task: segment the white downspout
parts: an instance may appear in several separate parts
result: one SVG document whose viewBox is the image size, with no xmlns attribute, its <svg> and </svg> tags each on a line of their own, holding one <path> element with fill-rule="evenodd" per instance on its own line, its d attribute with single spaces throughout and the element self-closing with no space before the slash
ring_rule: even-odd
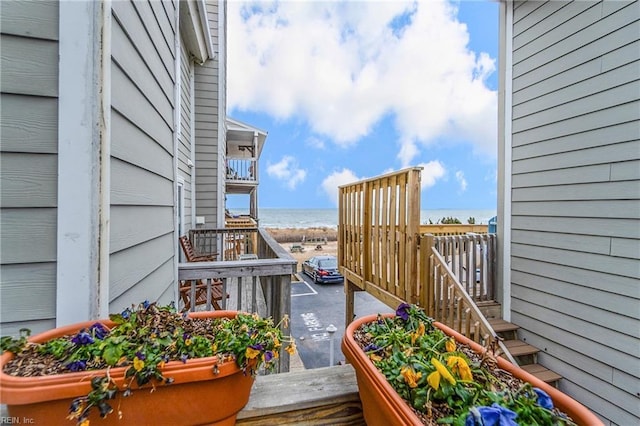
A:
<svg viewBox="0 0 640 426">
<path fill-rule="evenodd" d="M 498 217 L 497 232 L 500 249 L 499 254 L 498 285 L 499 297 L 502 305 L 503 320 L 510 321 L 511 317 L 511 241 L 512 201 L 511 197 L 512 189 L 512 67 L 513 19 L 513 4 L 512 0 L 507 0 L 500 3 L 500 77 L 499 100 L 498 187 Z"/>
<path fill-rule="evenodd" d="M 173 144 L 173 160 L 174 180 L 173 184 L 174 190 L 174 204 L 173 208 L 174 214 L 174 236 L 173 240 L 174 252 L 174 270 L 173 299 L 177 305 L 179 296 L 178 275 L 179 254 L 178 243 L 179 239 L 178 222 L 178 216 L 180 213 L 178 210 L 178 146 L 180 142 L 181 124 L 181 53 L 180 18 L 179 6 L 175 14 L 175 35 L 174 40 L 175 58 L 174 62 L 175 72 L 174 101 L 174 121 Z"/>
</svg>

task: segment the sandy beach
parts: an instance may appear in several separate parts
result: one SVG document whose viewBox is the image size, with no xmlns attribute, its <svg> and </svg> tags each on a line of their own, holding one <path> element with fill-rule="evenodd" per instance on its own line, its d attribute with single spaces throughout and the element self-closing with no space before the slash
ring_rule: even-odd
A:
<svg viewBox="0 0 640 426">
<path fill-rule="evenodd" d="M 337 230 L 333 228 L 327 228 L 322 227 L 318 228 L 268 228 L 267 230 L 273 237 L 278 242 L 298 261 L 298 272 L 302 271 L 301 266 L 302 262 L 316 255 L 332 255 L 337 256 Z M 303 243 L 303 237 L 305 240 L 316 239 L 322 239 L 326 238 L 327 243 Z M 299 245 L 304 249 L 302 252 L 296 251 L 291 253 L 291 247 L 295 245 Z M 317 248 L 320 244 L 320 249 Z"/>
</svg>

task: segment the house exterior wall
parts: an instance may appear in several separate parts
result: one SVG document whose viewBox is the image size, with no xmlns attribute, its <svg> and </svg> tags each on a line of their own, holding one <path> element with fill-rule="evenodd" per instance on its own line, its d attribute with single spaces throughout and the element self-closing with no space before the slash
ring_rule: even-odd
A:
<svg viewBox="0 0 640 426">
<path fill-rule="evenodd" d="M 223 212 L 219 212 L 218 206 L 223 209 L 223 204 L 219 204 L 220 199 L 224 200 L 224 180 L 220 179 L 222 171 L 218 168 L 219 164 L 220 152 L 224 152 L 224 133 L 221 134 L 220 122 L 224 123 L 225 111 L 220 108 L 220 95 L 224 90 L 220 83 L 222 77 L 220 73 L 221 51 L 220 27 L 224 29 L 224 25 L 218 25 L 220 8 L 225 6 L 219 6 L 218 1 L 206 0 L 208 19 L 216 58 L 195 67 L 195 122 L 196 168 L 196 215 L 205 217 L 205 226 L 213 228 L 221 226 L 219 218 L 224 216 Z"/>
<path fill-rule="evenodd" d="M 193 92 L 193 86 L 192 82 L 194 69 L 194 64 L 183 41 L 181 47 L 180 65 L 181 69 L 180 104 L 180 113 L 178 155 L 177 161 L 178 171 L 178 176 L 184 180 L 184 219 L 183 230 L 185 233 L 195 225 L 192 222 L 192 200 L 194 181 L 193 177 L 194 173 L 192 150 L 192 139 L 193 135 L 192 124 Z"/>
<path fill-rule="evenodd" d="M 511 321 L 521 326 L 521 338 L 544 351 L 539 355 L 540 363 L 563 375 L 559 388 L 583 403 L 611 424 L 640 424 L 640 407 L 638 393 L 640 386 L 640 10 L 640 2 L 603 1 L 597 2 L 525 2 L 505 3 L 513 17 L 512 26 L 506 31 L 512 35 L 510 97 L 511 102 L 510 161 L 510 260 Z"/>
<path fill-rule="evenodd" d="M 177 238 L 174 232 L 174 173 L 175 86 L 178 78 L 176 69 L 177 3 L 149 1 L 133 2 L 116 1 L 112 3 L 111 124 L 111 217 L 109 285 L 110 311 L 114 312 L 146 299 L 167 303 L 173 299 L 175 278 L 174 256 Z"/>
<path fill-rule="evenodd" d="M 58 130 L 57 122 L 58 106 L 58 4 L 54 2 L 3 2 L 0 6 L 0 104 L 0 124 L 2 131 L 0 142 L 0 276 L 0 335 L 15 334 L 23 326 L 38 331 L 55 326 L 56 304 L 57 174 Z"/>
</svg>

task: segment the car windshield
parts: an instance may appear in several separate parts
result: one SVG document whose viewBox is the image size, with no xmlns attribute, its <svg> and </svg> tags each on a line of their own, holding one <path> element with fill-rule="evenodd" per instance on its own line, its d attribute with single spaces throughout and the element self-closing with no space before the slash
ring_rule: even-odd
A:
<svg viewBox="0 0 640 426">
<path fill-rule="evenodd" d="M 333 269 L 337 268 L 337 259 L 323 259 L 318 262 L 318 266 L 322 268 L 330 269 L 334 268 Z"/>
</svg>

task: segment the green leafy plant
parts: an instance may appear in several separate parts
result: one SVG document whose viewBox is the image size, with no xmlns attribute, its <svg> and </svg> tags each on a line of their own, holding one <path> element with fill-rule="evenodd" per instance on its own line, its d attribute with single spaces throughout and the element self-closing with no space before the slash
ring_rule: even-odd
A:
<svg viewBox="0 0 640 426">
<path fill-rule="evenodd" d="M 276 367 L 281 348 L 290 353 L 295 353 L 295 343 L 288 337 L 283 336 L 280 326 L 287 327 L 288 318 L 283 319 L 283 324 L 274 324 L 272 318 L 263 318 L 256 314 L 238 313 L 235 318 L 191 318 L 185 313 L 178 313 L 173 305 L 165 306 L 145 302 L 137 306 L 109 317 L 116 324 L 109 328 L 99 321 L 74 335 L 61 337 L 41 344 L 27 342 L 28 333 L 21 334 L 20 339 L 2 338 L 2 349 L 16 354 L 5 369 L 16 365 L 49 364 L 48 371 L 59 373 L 106 369 L 108 373 L 102 377 L 94 377 L 91 381 L 91 390 L 87 395 L 74 399 L 71 405 L 68 418 L 76 421 L 78 425 L 87 426 L 89 413 L 96 407 L 103 418 L 114 410 L 109 402 L 121 391 L 124 397 L 130 395 L 134 382 L 139 388 L 146 385 L 171 384 L 173 379 L 162 374 L 164 365 L 172 360 L 186 363 L 189 359 L 217 356 L 218 364 L 232 360 L 247 374 L 255 374 L 259 369 L 272 370 Z M 109 369 L 114 367 L 126 367 L 125 373 L 126 383 L 122 390 L 109 375 Z M 19 367 L 11 374 L 21 375 Z"/>
<path fill-rule="evenodd" d="M 505 381 L 505 371 L 498 377 L 491 365 L 496 359 L 491 356 L 480 356 L 465 345 L 460 344 L 433 325 L 433 320 L 416 306 L 403 303 L 398 308 L 393 318 L 379 316 L 377 321 L 363 324 L 356 334 L 356 340 L 374 364 L 400 396 L 404 399 L 427 421 L 462 426 L 498 425 L 502 426 L 525 425 L 568 425 L 573 424 L 568 417 L 554 408 L 551 398 L 543 391 L 509 376 Z"/>
</svg>

